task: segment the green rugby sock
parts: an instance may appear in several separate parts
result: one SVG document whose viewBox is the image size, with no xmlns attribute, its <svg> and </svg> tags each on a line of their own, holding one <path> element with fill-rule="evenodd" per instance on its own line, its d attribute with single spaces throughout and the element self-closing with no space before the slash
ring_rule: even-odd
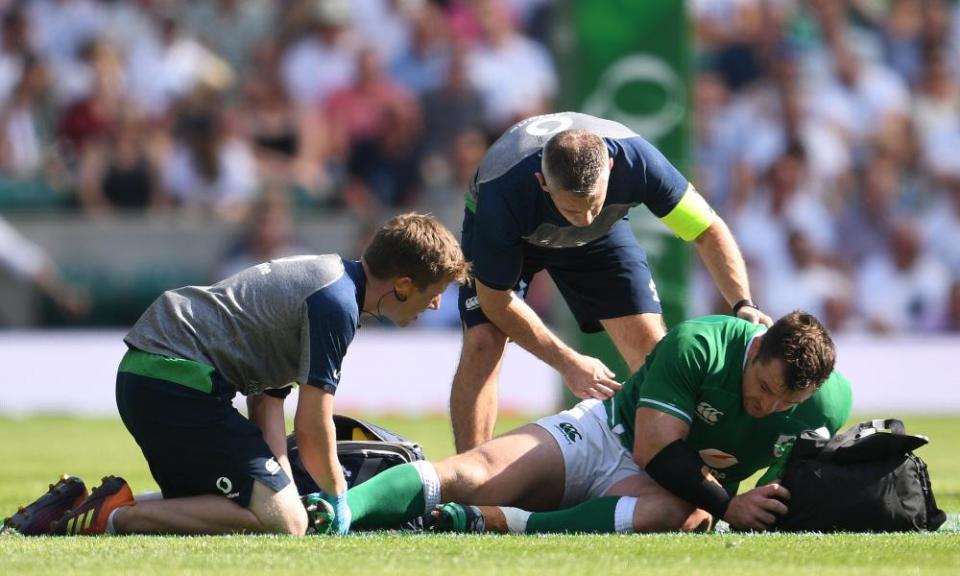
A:
<svg viewBox="0 0 960 576">
<path fill-rule="evenodd" d="M 347 499 L 352 515 L 352 526 L 360 528 L 391 528 L 403 522 L 423 515 L 425 510 L 424 489 L 420 474 L 414 464 L 404 464 L 386 470 L 360 485 L 347 491 Z"/>
<path fill-rule="evenodd" d="M 625 531 L 622 518 L 628 514 L 631 518 L 635 499 L 630 498 L 618 507 L 621 497 L 613 496 L 607 496 L 594 499 L 564 510 L 532 513 L 527 520 L 525 533 L 568 533 L 572 532 L 591 533 L 613 533 Z M 628 527 L 632 529 L 632 521 Z"/>
</svg>

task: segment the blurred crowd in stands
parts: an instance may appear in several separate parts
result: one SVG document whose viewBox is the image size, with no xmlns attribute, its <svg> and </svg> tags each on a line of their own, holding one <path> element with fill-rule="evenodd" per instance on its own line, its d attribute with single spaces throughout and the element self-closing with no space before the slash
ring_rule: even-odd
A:
<svg viewBox="0 0 960 576">
<path fill-rule="evenodd" d="M 798 306 L 816 313 L 838 332 L 916 332 L 960 331 L 960 7 L 944 0 L 699 0 L 693 4 L 698 49 L 695 97 L 695 182 L 732 227 L 751 268 L 757 299 L 774 317 Z M 692 298 L 693 304 L 710 302 L 700 273 L 701 298 Z"/>
<path fill-rule="evenodd" d="M 226 275 L 256 261 L 299 252 L 292 215 L 343 214 L 369 228 L 397 209 L 428 210 L 459 231 L 465 186 L 489 143 L 518 118 L 557 109 L 558 69 L 549 48 L 559 5 L 552 0 L 0 0 L 0 211 L 27 208 L 81 212 L 91 217 L 134 211 L 242 223 L 248 231 L 225 256 L 218 272 Z M 749 262 L 757 302 L 774 317 L 799 306 L 820 315 L 837 332 L 960 332 L 960 6 L 947 0 L 691 0 L 688 4 L 696 48 L 691 94 L 695 117 L 692 180 L 733 229 Z M 29 242 L 0 220 L 0 246 L 22 245 L 20 263 L 8 267 L 36 278 L 61 305 L 82 314 L 83 300 L 56 281 L 55 268 L 36 254 L 27 266 Z M 699 269 L 690 296 L 689 315 L 728 310 Z"/>
<path fill-rule="evenodd" d="M 544 43 L 519 31 L 544 29 L 552 4 L 541 0 L 452 0 L 444 3 L 421 0 L 137 0 L 133 1 L 33 0 L 6 3 L 0 35 L 0 92 L 2 136 L 0 168 L 7 178 L 41 182 L 72 193 L 75 206 L 92 215 L 118 210 L 179 210 L 186 213 L 238 222 L 266 195 L 295 193 L 302 204 L 327 209 L 348 208 L 360 217 L 379 221 L 382 211 L 429 202 L 446 206 L 449 194 L 482 153 L 487 139 L 521 117 L 550 110 L 557 88 L 554 65 Z"/>
</svg>

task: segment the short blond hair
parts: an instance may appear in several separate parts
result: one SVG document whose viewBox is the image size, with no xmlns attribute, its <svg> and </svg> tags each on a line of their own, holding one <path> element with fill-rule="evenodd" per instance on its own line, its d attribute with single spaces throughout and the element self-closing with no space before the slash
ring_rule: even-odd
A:
<svg viewBox="0 0 960 576">
<path fill-rule="evenodd" d="M 549 183 L 557 186 L 562 190 L 580 197 L 588 197 L 594 193 L 594 187 L 609 165 L 609 155 L 604 140 L 595 133 L 581 129 L 570 129 L 558 133 L 551 137 L 543 147 L 542 168 Z"/>
<path fill-rule="evenodd" d="M 419 290 L 424 290 L 429 286 L 441 281 L 464 283 L 469 279 L 469 264 L 465 261 L 460 244 L 450 231 L 431 215 L 411 213 L 394 216 L 380 227 L 363 253 L 363 259 L 374 276 L 382 280 L 401 277 L 410 277 Z"/>
</svg>

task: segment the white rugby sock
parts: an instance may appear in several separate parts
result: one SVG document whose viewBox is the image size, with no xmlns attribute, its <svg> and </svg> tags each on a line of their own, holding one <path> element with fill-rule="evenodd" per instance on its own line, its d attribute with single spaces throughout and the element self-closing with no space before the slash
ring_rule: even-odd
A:
<svg viewBox="0 0 960 576">
<path fill-rule="evenodd" d="M 531 512 L 517 508 L 500 506 L 500 509 L 503 513 L 507 524 L 508 532 L 512 534 L 525 534 L 527 523 L 530 516 Z"/>
<path fill-rule="evenodd" d="M 616 532 L 621 533 L 634 533 L 633 522 L 633 517 L 637 502 L 637 497 L 621 497 L 616 503 L 614 523 Z"/>
<path fill-rule="evenodd" d="M 162 500 L 163 498 L 162 492 L 158 491 L 149 491 L 141 493 L 135 496 L 135 501 L 139 503 L 140 502 L 153 501 Z"/>
<path fill-rule="evenodd" d="M 114 524 L 115 514 L 123 507 L 119 507 L 110 512 L 105 529 L 105 534 L 116 534 L 116 530 Z"/>
<path fill-rule="evenodd" d="M 435 468 L 431 462 L 421 460 L 413 462 L 412 464 L 419 474 L 423 488 L 425 515 L 430 513 L 441 501 L 440 486 L 440 480 Z"/>
</svg>

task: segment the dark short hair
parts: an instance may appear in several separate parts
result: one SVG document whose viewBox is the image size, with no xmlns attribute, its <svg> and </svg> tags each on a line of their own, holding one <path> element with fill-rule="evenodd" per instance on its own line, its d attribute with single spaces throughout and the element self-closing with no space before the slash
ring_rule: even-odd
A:
<svg viewBox="0 0 960 576">
<path fill-rule="evenodd" d="M 818 389 L 833 371 L 836 358 L 835 346 L 827 330 L 814 315 L 800 311 L 794 311 L 777 320 L 764 335 L 755 361 L 764 363 L 776 359 L 783 360 L 785 367 L 784 380 L 786 388 L 795 392 L 813 387 Z"/>
<path fill-rule="evenodd" d="M 459 243 L 450 231 L 430 215 L 409 213 L 392 217 L 377 230 L 362 256 L 372 275 L 382 280 L 408 276 L 419 290 L 441 281 L 465 283 L 469 276 L 469 266 L 465 260 Z"/>
<path fill-rule="evenodd" d="M 543 148 L 543 168 L 553 183 L 564 191 L 583 197 L 590 196 L 598 179 L 608 166 L 608 154 L 605 142 L 595 133 L 581 129 L 572 129 L 558 132 L 548 140 Z"/>
</svg>

